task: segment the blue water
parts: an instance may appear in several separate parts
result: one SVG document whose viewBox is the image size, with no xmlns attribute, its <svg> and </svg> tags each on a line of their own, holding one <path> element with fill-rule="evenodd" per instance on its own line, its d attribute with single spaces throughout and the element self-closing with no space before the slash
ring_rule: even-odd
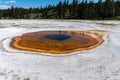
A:
<svg viewBox="0 0 120 80">
<path fill-rule="evenodd" d="M 48 38 L 48 39 L 61 41 L 66 40 L 71 38 L 71 36 L 62 34 L 55 34 L 51 35 L 45 35 L 44 38 Z"/>
</svg>

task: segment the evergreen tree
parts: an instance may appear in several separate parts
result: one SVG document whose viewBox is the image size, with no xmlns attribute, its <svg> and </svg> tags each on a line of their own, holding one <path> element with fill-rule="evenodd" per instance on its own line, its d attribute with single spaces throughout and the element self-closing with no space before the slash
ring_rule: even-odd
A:
<svg viewBox="0 0 120 80">
<path fill-rule="evenodd" d="M 57 14 L 59 19 L 63 18 L 62 14 L 63 16 L 63 9 L 62 11 L 63 7 L 62 4 L 63 6 L 62 1 L 60 1 L 58 5 L 57 12 Z"/>
<path fill-rule="evenodd" d="M 78 0 L 73 0 L 71 7 L 71 18 L 74 18 L 72 19 L 77 18 L 77 14 L 78 6 Z"/>
<path fill-rule="evenodd" d="M 98 16 L 97 14 L 98 18 L 100 18 L 104 19 L 105 17 L 105 8 L 102 0 L 99 0 L 97 4 L 97 12 Z"/>
<path fill-rule="evenodd" d="M 111 0 L 100 0 L 96 3 L 95 4 L 93 0 L 91 2 L 91 0 L 89 1 L 87 0 L 80 2 L 77 0 L 73 0 L 73 2 L 71 3 L 69 3 L 69 0 L 64 0 L 63 2 L 61 1 L 56 5 L 49 5 L 45 7 L 29 8 L 30 9 L 20 7 L 16 7 L 12 6 L 12 7 L 5 10 L 0 10 L 0 18 L 17 19 L 32 19 L 30 18 L 35 19 L 107 19 L 111 18 L 112 20 L 113 16 L 115 18 L 120 16 L 120 1 L 118 0 L 117 1 Z"/>
</svg>

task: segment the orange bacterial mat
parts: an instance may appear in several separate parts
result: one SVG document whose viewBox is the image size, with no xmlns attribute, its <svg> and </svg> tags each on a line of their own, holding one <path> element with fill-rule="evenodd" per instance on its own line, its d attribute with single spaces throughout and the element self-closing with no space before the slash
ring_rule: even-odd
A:
<svg viewBox="0 0 120 80">
<path fill-rule="evenodd" d="M 40 52 L 47 52 L 53 54 L 67 54 L 74 51 L 88 50 L 96 47 L 100 45 L 103 41 L 104 40 L 100 37 L 94 34 L 82 31 L 40 31 L 38 32 L 26 33 L 20 36 L 14 37 L 11 42 L 10 45 L 12 47 L 17 49 L 24 50 Z"/>
</svg>

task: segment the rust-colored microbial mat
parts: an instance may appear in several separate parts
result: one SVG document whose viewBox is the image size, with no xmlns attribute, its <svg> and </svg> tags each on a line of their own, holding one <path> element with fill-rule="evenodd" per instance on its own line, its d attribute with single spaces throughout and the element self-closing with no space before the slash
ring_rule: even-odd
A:
<svg viewBox="0 0 120 80">
<path fill-rule="evenodd" d="M 75 31 L 38 31 L 40 32 L 35 32 L 23 34 L 24 35 L 18 36 L 13 38 L 10 44 L 11 47 L 18 49 L 31 51 L 42 52 L 47 52 L 53 54 L 67 54 L 74 51 L 83 50 L 88 50 L 96 47 L 100 45 L 103 41 L 104 40 L 100 37 L 94 34 L 82 31 L 77 31 L 79 32 Z"/>
</svg>

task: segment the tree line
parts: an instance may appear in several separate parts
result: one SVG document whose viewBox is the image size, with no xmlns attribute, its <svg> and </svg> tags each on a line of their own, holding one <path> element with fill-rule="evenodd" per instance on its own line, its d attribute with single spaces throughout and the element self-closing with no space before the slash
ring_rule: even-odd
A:
<svg viewBox="0 0 120 80">
<path fill-rule="evenodd" d="M 28 8 L 16 7 L 12 6 L 12 7 L 5 10 L 0 10 L 0 18 L 9 19 L 104 19 L 102 20 L 106 19 L 110 19 L 119 17 L 120 20 L 120 1 L 108 0 L 102 1 L 104 0 L 99 0 L 99 1 L 95 3 L 94 0 L 90 1 L 86 0 L 84 0 L 80 2 L 78 1 L 80 0 L 73 0 L 72 3 L 69 3 L 69 0 L 65 0 L 62 2 L 63 1 L 59 1 L 59 3 L 55 5 L 49 5 L 45 7 L 32 8 Z"/>
</svg>

